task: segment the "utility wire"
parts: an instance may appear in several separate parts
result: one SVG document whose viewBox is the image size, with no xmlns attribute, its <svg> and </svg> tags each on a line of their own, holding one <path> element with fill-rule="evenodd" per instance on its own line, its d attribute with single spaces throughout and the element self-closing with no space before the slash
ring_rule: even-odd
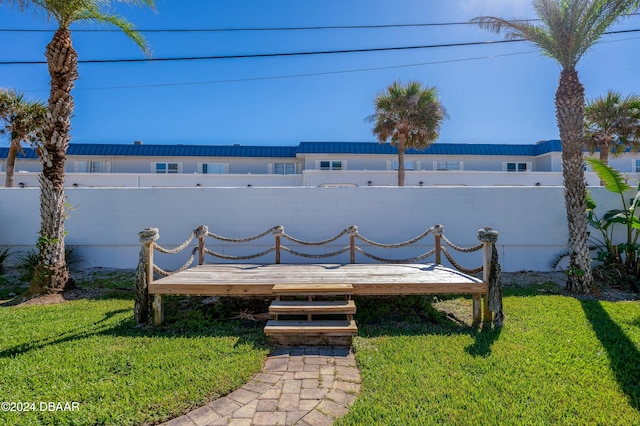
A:
<svg viewBox="0 0 640 426">
<path fill-rule="evenodd" d="M 282 57 L 307 56 L 352 53 L 414 50 L 421 49 L 442 48 L 486 45 L 523 42 L 528 40 L 522 39 L 514 39 L 512 40 L 502 40 L 473 42 L 451 43 L 427 45 L 355 49 L 348 49 L 317 51 L 290 52 L 276 53 L 222 55 L 178 57 L 142 58 L 120 59 L 96 59 L 78 60 L 79 64 L 125 63 L 173 62 L 178 61 L 212 60 Z M 47 62 L 43 60 L 37 61 L 0 61 L 0 65 L 27 65 L 46 64 Z M 607 35 L 640 32 L 640 29 L 633 29 L 629 30 L 623 30 L 606 32 Z"/>
<path fill-rule="evenodd" d="M 457 26 L 468 25 L 477 25 L 469 21 L 452 22 L 419 23 L 397 24 L 348 25 L 318 26 L 292 27 L 257 27 L 223 28 L 215 28 L 187 29 L 183 28 L 167 29 L 136 29 L 136 31 L 143 33 L 161 33 L 216 32 L 239 32 L 262 31 L 294 31 L 317 30 L 350 29 L 373 29 L 396 28 L 421 27 Z M 0 32 L 54 32 L 56 29 L 22 29 L 0 28 Z M 73 29 L 73 32 L 122 32 L 118 29 Z M 514 19 L 510 22 L 536 22 L 541 20 L 533 18 L 531 19 Z M 624 16 L 635 16 L 640 14 L 640 13 L 632 13 Z"/>
<path fill-rule="evenodd" d="M 414 67 L 471 61 L 529 54 L 538 53 L 540 52 L 537 50 L 528 51 L 477 57 L 465 58 L 437 61 L 418 63 L 366 68 L 332 71 L 271 76 L 216 80 L 193 82 L 169 83 L 164 83 L 137 85 L 117 86 L 91 87 L 77 87 L 73 90 L 80 91 L 129 89 L 151 88 L 189 86 L 215 84 L 234 83 L 240 82 L 272 80 L 295 78 L 331 75 L 355 73 L 393 69 Z M 611 43 L 636 39 L 640 37 L 633 37 L 631 38 L 600 42 L 603 43 Z M 38 90 L 24 90 L 30 93 L 50 91 L 47 89 L 40 89 Z"/>
<path fill-rule="evenodd" d="M 424 23 L 402 24 L 355 25 L 316 26 L 298 27 L 250 27 L 228 28 L 195 28 L 191 29 L 185 28 L 163 29 L 136 29 L 137 32 L 146 33 L 177 33 L 200 32 L 247 32 L 270 31 L 295 31 L 318 30 L 351 29 L 375 29 L 398 28 L 423 27 L 457 26 L 466 25 L 476 25 L 469 22 L 443 22 L 441 23 Z M 56 29 L 21 29 L 1 28 L 0 32 L 32 32 L 36 33 L 43 32 L 54 32 Z M 106 28 L 102 29 L 72 29 L 73 32 L 97 33 L 102 32 L 122 32 L 118 29 L 113 29 Z M 536 21 L 536 19 L 524 19 L 520 20 L 515 20 L 512 22 L 527 22 Z"/>
</svg>

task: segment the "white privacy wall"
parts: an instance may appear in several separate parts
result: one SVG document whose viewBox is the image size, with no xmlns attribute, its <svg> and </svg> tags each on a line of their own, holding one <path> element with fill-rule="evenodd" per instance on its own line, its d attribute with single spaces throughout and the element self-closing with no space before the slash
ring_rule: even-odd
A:
<svg viewBox="0 0 640 426">
<path fill-rule="evenodd" d="M 337 233 L 349 225 L 357 225 L 361 234 L 372 240 L 383 242 L 400 242 L 416 236 L 434 224 L 444 224 L 446 237 L 458 245 L 470 246 L 478 243 L 476 230 L 489 225 L 501 232 L 498 243 L 503 271 L 535 270 L 546 271 L 566 248 L 567 235 L 563 191 L 561 187 L 383 187 L 327 188 L 305 187 L 266 188 L 70 188 L 66 190 L 71 211 L 66 225 L 68 245 L 76 246 L 85 266 L 132 268 L 136 266 L 139 251 L 138 232 L 146 227 L 158 227 L 160 234 L 159 244 L 166 247 L 178 246 L 197 225 L 207 225 L 211 232 L 231 237 L 242 237 L 256 234 L 275 225 L 283 225 L 287 233 L 303 240 L 322 240 Z M 35 188 L 2 188 L 0 196 L 0 245 L 10 246 L 14 252 L 34 247 L 39 227 L 39 190 Z M 611 208 L 617 206 L 618 198 L 601 188 L 592 188 L 597 204 Z M 165 268 L 175 267 L 186 259 L 186 255 L 169 259 L 158 255 L 158 262 Z M 382 256 L 413 257 L 430 247 L 419 248 L 398 253 L 381 252 Z M 273 236 L 267 236 L 248 250 L 257 252 L 273 244 Z M 242 252 L 207 241 L 207 246 L 234 255 Z M 480 260 L 477 254 L 467 262 L 464 257 L 456 256 L 459 261 L 470 267 L 479 266 Z M 257 260 L 264 263 L 273 263 L 273 254 Z M 283 256 L 283 261 L 304 262 L 308 260 Z M 344 238 L 330 249 L 343 247 L 349 240 Z M 348 257 L 325 260 L 327 262 L 347 262 Z M 429 235 L 423 244 L 432 245 L 433 239 Z M 357 260 L 364 263 L 367 259 L 357 255 Z"/>
</svg>

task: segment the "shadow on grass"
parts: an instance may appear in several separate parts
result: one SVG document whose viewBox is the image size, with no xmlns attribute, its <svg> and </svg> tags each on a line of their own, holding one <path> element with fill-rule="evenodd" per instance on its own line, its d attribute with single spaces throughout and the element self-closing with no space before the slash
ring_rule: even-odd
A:
<svg viewBox="0 0 640 426">
<path fill-rule="evenodd" d="M 581 301 L 584 312 L 596 335 L 606 350 L 610 361 L 611 368 L 615 376 L 617 381 L 624 393 L 628 396 L 630 404 L 636 409 L 640 411 L 640 353 L 635 345 L 627 336 L 617 323 L 616 324 L 598 301 Z"/>
<path fill-rule="evenodd" d="M 472 335 L 475 339 L 473 344 L 465 348 L 466 352 L 475 357 L 478 356 L 485 357 L 491 354 L 491 347 L 495 341 L 499 338 L 503 327 L 494 327 L 489 323 L 483 323 L 481 327 L 475 331 Z"/>
<path fill-rule="evenodd" d="M 234 345 L 236 347 L 247 344 L 257 348 L 266 348 L 266 340 L 262 334 L 257 332 L 257 328 L 248 326 L 241 321 L 231 322 L 212 322 L 206 327 L 193 328 L 185 327 L 178 328 L 169 326 L 159 327 L 136 326 L 132 316 L 112 326 L 104 326 L 105 322 L 117 315 L 131 311 L 131 309 L 120 309 L 106 312 L 102 318 L 90 326 L 77 327 L 51 337 L 42 338 L 8 348 L 0 351 L 0 358 L 8 358 L 43 349 L 47 347 L 96 336 L 109 336 L 134 338 L 151 337 L 163 338 L 206 337 L 237 337 L 238 339 Z"/>
<path fill-rule="evenodd" d="M 467 335 L 474 339 L 473 343 L 465 348 L 466 352 L 475 357 L 485 357 L 491 355 L 491 347 L 498 339 L 502 331 L 502 327 L 495 327 L 490 323 L 484 323 L 481 325 L 461 325 L 453 321 L 436 324 L 425 322 L 426 323 L 403 324 L 394 323 L 388 324 L 359 324 L 359 337 L 409 336 L 432 335 L 436 336 Z"/>
</svg>

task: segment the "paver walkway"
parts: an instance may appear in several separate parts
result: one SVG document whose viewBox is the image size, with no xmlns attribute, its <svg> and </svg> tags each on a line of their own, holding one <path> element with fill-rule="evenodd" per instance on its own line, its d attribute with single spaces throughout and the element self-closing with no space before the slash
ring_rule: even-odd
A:
<svg viewBox="0 0 640 426">
<path fill-rule="evenodd" d="M 221 425 L 295 425 L 312 426 L 331 425 L 335 419 L 345 414 L 359 392 L 361 380 L 352 349 L 345 347 L 294 347 L 278 349 L 268 357 L 262 371 L 241 388 L 224 397 L 218 399 L 185 415 L 165 423 L 166 426 Z"/>
</svg>

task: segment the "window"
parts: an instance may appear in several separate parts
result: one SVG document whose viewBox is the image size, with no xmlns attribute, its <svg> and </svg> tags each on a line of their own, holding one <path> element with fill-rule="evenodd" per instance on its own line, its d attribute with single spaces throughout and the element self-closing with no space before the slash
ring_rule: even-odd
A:
<svg viewBox="0 0 640 426">
<path fill-rule="evenodd" d="M 294 163 L 274 163 L 274 167 L 273 172 L 275 174 L 283 175 L 296 174 L 296 164 Z"/>
<path fill-rule="evenodd" d="M 330 161 L 326 160 L 323 160 L 319 162 L 320 170 L 343 170 L 343 162 L 340 160 L 334 160 Z"/>
<path fill-rule="evenodd" d="M 439 171 L 455 171 L 460 170 L 460 167 L 459 162 L 455 161 L 438 161 L 437 160 L 435 169 Z"/>
<path fill-rule="evenodd" d="M 155 165 L 155 173 L 160 174 L 175 174 L 179 173 L 180 169 L 180 165 L 179 163 L 167 162 L 160 162 L 158 163 L 154 163 Z"/>
<path fill-rule="evenodd" d="M 110 161 L 74 161 L 74 172 L 83 173 L 110 173 Z"/>
<path fill-rule="evenodd" d="M 636 159 L 635 162 L 635 171 L 636 173 L 640 173 L 640 160 Z"/>
<path fill-rule="evenodd" d="M 416 169 L 416 165 L 414 161 L 406 161 L 404 162 L 405 170 L 414 170 Z M 398 161 L 394 161 L 393 164 L 393 170 L 398 170 L 399 165 Z"/>
<path fill-rule="evenodd" d="M 201 166 L 202 173 L 205 174 L 222 174 L 226 173 L 226 166 L 228 166 L 224 163 L 203 163 Z"/>
<path fill-rule="evenodd" d="M 524 172 L 528 170 L 528 168 L 527 163 L 523 163 L 509 162 L 510 163 L 506 163 L 506 171 L 509 172 Z"/>
</svg>

